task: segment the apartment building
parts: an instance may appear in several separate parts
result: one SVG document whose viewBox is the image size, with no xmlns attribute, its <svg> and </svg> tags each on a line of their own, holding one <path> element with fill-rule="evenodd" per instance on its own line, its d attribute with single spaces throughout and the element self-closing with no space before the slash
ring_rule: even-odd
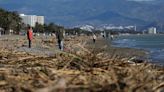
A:
<svg viewBox="0 0 164 92">
<path fill-rule="evenodd" d="M 20 14 L 21 19 L 22 17 L 22 22 L 26 24 L 28 24 L 33 27 L 35 27 L 35 24 L 38 23 L 43 25 L 44 23 L 44 16 L 30 15 Z"/>
</svg>

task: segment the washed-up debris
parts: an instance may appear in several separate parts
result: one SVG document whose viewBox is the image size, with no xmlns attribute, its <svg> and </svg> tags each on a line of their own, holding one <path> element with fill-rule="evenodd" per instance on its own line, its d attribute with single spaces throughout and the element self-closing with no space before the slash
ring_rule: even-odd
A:
<svg viewBox="0 0 164 92">
<path fill-rule="evenodd" d="M 47 56 L 35 55 L 21 51 L 23 52 L 14 51 L 16 50 L 11 51 L 7 49 L 1 50 L 0 55 L 0 91 L 3 92 L 130 92 L 159 92 L 163 90 L 164 74 L 164 67 L 160 67 L 146 62 L 142 62 L 138 65 L 133 65 L 127 62 L 128 58 L 121 58 L 117 55 L 113 55 L 113 59 L 106 53 L 102 50 L 98 50 L 87 48 L 85 42 L 78 39 L 72 39 L 70 38 L 68 42 L 64 42 L 67 43 L 66 47 L 71 46 L 68 52 L 60 52 L 53 54 L 55 55 Z M 51 46 L 48 45 L 49 41 L 46 41 L 47 46 Z"/>
<path fill-rule="evenodd" d="M 140 63 L 144 63 L 146 61 L 144 59 L 137 57 L 133 57 L 129 59 L 128 62 L 131 63 L 136 63 L 134 64 Z"/>
</svg>

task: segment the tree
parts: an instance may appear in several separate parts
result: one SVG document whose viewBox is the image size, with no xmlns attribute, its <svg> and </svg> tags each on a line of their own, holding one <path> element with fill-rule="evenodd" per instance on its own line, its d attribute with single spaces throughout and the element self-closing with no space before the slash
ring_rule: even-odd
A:
<svg viewBox="0 0 164 92">
<path fill-rule="evenodd" d="M 11 28 L 15 33 L 18 33 L 20 31 L 21 25 L 21 18 L 20 18 L 18 13 L 16 12 L 12 12 L 6 11 L 2 9 L 0 9 L 0 27 L 2 27 L 5 31 L 5 33 L 8 33 Z"/>
<path fill-rule="evenodd" d="M 55 23 L 51 23 L 49 24 L 48 24 L 46 32 L 51 32 L 55 31 L 54 24 Z"/>
<path fill-rule="evenodd" d="M 60 28 L 64 29 L 64 27 L 60 26 L 57 25 L 53 23 L 49 23 L 49 24 L 45 26 L 45 32 L 52 33 L 53 31 L 53 33 L 60 29 Z"/>
<path fill-rule="evenodd" d="M 35 32 L 43 33 L 44 31 L 44 27 L 45 29 L 44 25 L 42 25 L 38 23 L 37 22 L 34 28 L 34 32 Z"/>
</svg>

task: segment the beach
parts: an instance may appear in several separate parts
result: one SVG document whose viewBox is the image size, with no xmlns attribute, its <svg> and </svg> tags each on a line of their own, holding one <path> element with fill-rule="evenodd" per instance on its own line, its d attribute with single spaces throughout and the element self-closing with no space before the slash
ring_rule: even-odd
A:
<svg viewBox="0 0 164 92">
<path fill-rule="evenodd" d="M 106 38 L 108 39 L 105 39 L 101 38 L 97 40 L 96 45 L 94 48 L 96 49 L 94 50 L 97 50 L 101 48 L 102 50 L 103 48 L 103 51 L 109 54 L 111 58 L 117 56 L 119 58 L 127 58 L 138 57 L 145 58 L 146 59 L 148 55 L 148 52 L 145 50 L 141 49 L 137 49 L 124 47 L 118 47 L 112 46 L 112 42 L 111 44 L 110 39 Z M 89 44 L 93 44 L 91 40 L 90 42 L 87 43 Z M 94 46 L 90 47 L 91 48 Z"/>
<path fill-rule="evenodd" d="M 118 38 L 116 38 L 112 41 L 112 45 L 115 47 L 131 48 L 140 49 L 144 50 L 145 52 L 146 50 L 149 55 L 148 56 L 149 61 L 152 63 L 164 65 L 164 41 L 160 39 L 164 39 L 164 35 L 162 34 L 138 34 L 140 35 L 135 34 L 131 34 L 129 35 L 121 35 L 116 37 Z"/>
<path fill-rule="evenodd" d="M 145 51 L 136 49 L 113 47 L 107 40 L 99 37 L 94 44 L 89 36 L 70 36 L 66 37 L 64 43 L 65 47 L 64 51 L 59 51 L 55 37 L 51 36 L 46 37 L 42 36 L 34 37 L 34 40 L 32 42 L 32 48 L 27 48 L 27 41 L 26 36 L 20 36 L 16 35 L 12 36 L 7 36 L 1 36 L 0 39 L 0 66 L 0 91 L 3 92 L 162 92 L 164 89 L 164 67 L 149 63 L 145 58 L 142 62 L 135 62 L 131 61 L 131 58 L 136 57 L 147 57 L 147 53 Z"/>
</svg>

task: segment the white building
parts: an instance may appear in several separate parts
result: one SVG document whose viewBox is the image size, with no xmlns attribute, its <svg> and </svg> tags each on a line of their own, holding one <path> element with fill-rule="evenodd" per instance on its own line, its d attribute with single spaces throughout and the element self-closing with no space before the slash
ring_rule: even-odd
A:
<svg viewBox="0 0 164 92">
<path fill-rule="evenodd" d="M 152 27 L 148 29 L 148 34 L 156 34 L 157 33 L 157 29 L 154 27 Z"/>
<path fill-rule="evenodd" d="M 44 16 L 37 16 L 37 21 L 38 23 L 43 25 L 44 23 Z"/>
<path fill-rule="evenodd" d="M 22 22 L 26 24 L 28 24 L 33 27 L 34 27 L 36 23 L 38 23 L 43 25 L 44 23 L 44 16 L 28 15 L 20 14 L 21 19 L 22 17 Z"/>
</svg>

